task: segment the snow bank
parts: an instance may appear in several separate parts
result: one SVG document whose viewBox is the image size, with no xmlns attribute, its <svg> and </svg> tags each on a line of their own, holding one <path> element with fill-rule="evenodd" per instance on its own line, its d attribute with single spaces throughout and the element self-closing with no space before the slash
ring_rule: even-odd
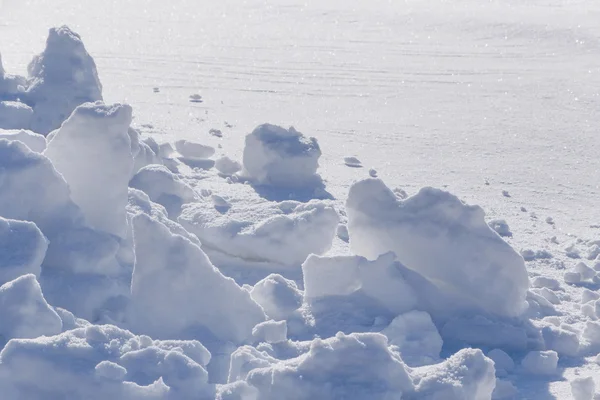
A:
<svg viewBox="0 0 600 400">
<path fill-rule="evenodd" d="M 170 216 L 175 218 L 179 215 L 182 204 L 193 202 L 196 196 L 192 188 L 174 174 L 166 167 L 162 165 L 149 165 L 142 168 L 129 182 L 129 186 L 144 191 L 152 201 L 164 206 Z"/>
<path fill-rule="evenodd" d="M 127 203 L 127 187 L 133 166 L 133 160 L 131 152 L 131 143 L 128 131 L 132 116 L 131 106 L 121 104 L 109 105 L 98 102 L 84 104 L 76 108 L 73 113 L 64 123 L 49 142 L 44 153 L 51 161 L 70 186 L 72 199 L 83 211 L 86 221 L 92 227 L 122 238 L 126 236 L 127 227 L 125 207 Z"/>
<path fill-rule="evenodd" d="M 502 316 L 518 316 L 524 311 L 529 282 L 523 259 L 486 224 L 483 210 L 476 206 L 468 206 L 449 193 L 431 188 L 423 188 L 415 195 L 401 202 L 380 179 L 366 179 L 355 184 L 351 187 L 346 206 L 349 220 L 348 224 L 351 248 L 357 254 L 373 259 L 389 251 L 394 251 L 401 262 L 409 268 L 418 272 L 433 283 L 467 302 L 488 312 Z"/>
<path fill-rule="evenodd" d="M 29 85 L 24 96 L 25 102 L 33 108 L 32 130 L 45 135 L 58 128 L 61 124 L 80 104 L 102 100 L 102 86 L 99 80 L 94 60 L 87 52 L 79 35 L 65 26 L 50 29 L 45 50 L 34 58 L 28 66 L 29 80 Z"/>
<path fill-rule="evenodd" d="M 26 274 L 33 274 L 38 277 L 40 276 L 42 262 L 45 256 L 48 246 L 48 242 L 36 225 L 30 222 L 9 220 L 0 217 L 0 285 L 1 285 Z"/>
<path fill-rule="evenodd" d="M 182 341 L 174 348 L 173 343 L 153 340 L 146 336 L 136 336 L 127 331 L 109 325 L 95 326 L 75 329 L 49 338 L 11 340 L 0 354 L 0 389 L 6 398 L 25 398 L 33 400 L 69 398 L 81 398 L 97 400 L 112 398 L 129 400 L 140 399 L 215 399 L 215 386 L 208 383 L 208 374 L 202 361 L 191 356 L 199 350 L 206 351 L 199 342 Z"/>
<path fill-rule="evenodd" d="M 17 140 L 23 143 L 33 151 L 36 152 L 41 153 L 45 150 L 46 146 L 46 140 L 44 136 L 35 133 L 31 131 L 25 130 L 6 130 L 0 129 L 0 139 Z"/>
<path fill-rule="evenodd" d="M 413 384 L 405 366 L 398 354 L 388 347 L 385 336 L 371 333 L 345 335 L 340 333 L 334 337 L 324 340 L 317 339 L 312 342 L 308 353 L 296 358 L 253 369 L 247 375 L 246 381 L 258 389 L 260 400 L 281 399 L 295 400 L 320 398 L 325 399 L 382 399 L 401 398 L 403 394 L 413 390 Z"/>
<path fill-rule="evenodd" d="M 253 301 L 247 291 L 241 288 L 230 278 L 224 277 L 210 262 L 208 258 L 198 246 L 182 236 L 172 234 L 166 226 L 145 214 L 138 214 L 133 219 L 134 234 L 137 259 L 132 279 L 129 321 L 133 330 L 161 338 L 186 337 L 197 337 L 208 340 L 227 341 L 240 344 L 250 337 L 254 326 L 266 319 L 261 307 Z"/>
<path fill-rule="evenodd" d="M 244 204 L 244 207 L 232 207 L 224 213 L 214 205 L 211 199 L 205 198 L 196 203 L 184 205 L 178 220 L 186 229 L 198 236 L 203 245 L 226 254 L 248 260 L 272 262 L 285 266 L 299 266 L 310 253 L 324 254 L 331 246 L 339 220 L 338 214 L 328 202 L 315 200 L 305 203 L 289 201 L 280 203 L 264 202 L 256 204 Z"/>
<path fill-rule="evenodd" d="M 10 101 L 0 101 L 0 129 L 26 129 L 30 128 L 33 111 L 30 107 L 23 103 Z"/>
<path fill-rule="evenodd" d="M 34 338 L 43 335 L 54 335 L 60 333 L 62 329 L 62 321 L 56 312 L 51 308 L 43 297 L 41 287 L 33 274 L 27 274 L 0 286 L 0 344 L 4 345 L 6 341 L 15 338 Z"/>
<path fill-rule="evenodd" d="M 321 151 L 315 138 L 308 138 L 291 127 L 287 130 L 279 126 L 264 124 L 255 128 L 253 132 L 246 136 L 245 146 L 243 156 L 243 164 L 244 170 L 243 175 L 247 176 L 257 184 L 284 187 L 297 187 L 310 186 L 316 182 L 320 182 L 320 178 L 316 173 L 318 166 L 318 160 L 321 155 Z"/>
</svg>

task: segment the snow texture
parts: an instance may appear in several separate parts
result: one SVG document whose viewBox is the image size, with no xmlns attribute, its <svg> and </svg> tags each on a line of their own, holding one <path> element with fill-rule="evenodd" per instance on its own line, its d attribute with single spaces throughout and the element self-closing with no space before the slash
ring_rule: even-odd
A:
<svg viewBox="0 0 600 400">
<path fill-rule="evenodd" d="M 351 186 L 346 206 L 349 220 L 350 246 L 355 253 L 371 259 L 389 251 L 394 251 L 401 262 L 409 268 L 418 272 L 435 284 L 441 286 L 486 311 L 501 316 L 518 316 L 525 310 L 525 300 L 529 283 L 523 259 L 485 223 L 483 210 L 476 206 L 468 206 L 449 193 L 431 188 L 423 188 L 417 194 L 401 202 L 380 179 L 366 179 Z"/>
<path fill-rule="evenodd" d="M 33 115 L 30 128 L 34 131 L 46 135 L 57 128 L 69 117 L 76 107 L 84 103 L 102 100 L 102 86 L 99 80 L 94 60 L 87 52 L 79 35 L 65 26 L 50 29 L 45 50 L 34 58 L 28 66 L 29 82 L 25 95 L 26 103 L 33 108 Z"/>
</svg>

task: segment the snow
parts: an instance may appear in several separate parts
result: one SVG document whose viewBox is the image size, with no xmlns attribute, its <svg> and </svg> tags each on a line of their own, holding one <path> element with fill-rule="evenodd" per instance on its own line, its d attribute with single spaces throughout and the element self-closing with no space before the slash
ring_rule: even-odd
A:
<svg viewBox="0 0 600 400">
<path fill-rule="evenodd" d="M 529 282 L 523 258 L 486 225 L 483 210 L 476 206 L 468 206 L 450 193 L 431 188 L 423 188 L 417 194 L 401 202 L 380 179 L 367 179 L 354 184 L 350 189 L 346 204 L 351 248 L 355 253 L 371 259 L 392 250 L 401 262 L 409 268 L 418 272 L 435 284 L 451 290 L 458 296 L 488 312 L 502 316 L 518 316 L 524 311 L 526 294 Z"/>
<path fill-rule="evenodd" d="M 28 66 L 29 83 L 24 96 L 25 102 L 34 109 L 31 121 L 31 130 L 45 135 L 58 128 L 61 124 L 80 104 L 102 100 L 102 86 L 99 80 L 94 60 L 87 52 L 80 36 L 65 26 L 58 28 L 50 28 L 45 50 L 35 57 Z"/>
<path fill-rule="evenodd" d="M 0 217 L 0 285 L 4 284 L 23 275 L 32 274 L 39 277 L 41 270 L 41 265 L 45 257 L 48 246 L 48 242 L 39 229 L 33 222 L 24 221 L 8 220 Z"/>
<path fill-rule="evenodd" d="M 33 109 L 25 104 L 19 102 L 7 101 L 0 101 L 0 129 L 26 129 L 30 127 L 33 113 Z"/>
<path fill-rule="evenodd" d="M 312 186 L 320 182 L 320 178 L 317 173 L 321 151 L 316 139 L 312 137 L 307 137 L 293 128 L 286 129 L 275 125 L 264 124 L 255 128 L 252 133 L 246 136 L 243 159 L 244 175 L 258 184 L 270 186 L 285 187 L 299 187 Z"/>
<path fill-rule="evenodd" d="M 283 398 L 441 398 L 446 399 L 593 398 L 598 375 L 600 254 L 596 131 L 598 72 L 595 64 L 598 5 L 590 1 L 482 2 L 353 2 L 351 8 L 337 0 L 263 4 L 233 0 L 202 8 L 188 0 L 155 3 L 141 8 L 139 2 L 6 1 L 1 3 L 0 45 L 8 72 L 23 72 L 33 49 L 40 48 L 49 24 L 66 22 L 82 32 L 87 44 L 66 27 L 52 29 L 46 50 L 31 63 L 30 79 L 6 73 L 0 60 L 0 126 L 16 128 L 0 132 L 0 269 L 8 282 L 0 328 L 0 390 L 6 398 L 240 399 Z M 49 158 L 43 133 L 52 147 L 77 106 L 103 98 L 96 67 L 86 48 L 97 58 L 108 103 L 132 103 L 136 115 L 120 125 L 118 146 L 110 130 L 90 122 L 81 132 L 91 134 L 79 144 L 62 138 L 61 154 Z M 263 133 L 245 150 L 243 135 L 266 120 L 274 127 L 293 125 L 315 136 L 314 140 L 280 127 L 271 146 Z M 393 191 L 377 186 L 358 197 L 371 200 L 352 204 L 356 179 L 380 176 Z M 348 168 L 342 161 L 347 154 L 358 155 L 367 170 Z M 254 176 L 246 168 L 248 155 L 261 172 Z"/>
</svg>

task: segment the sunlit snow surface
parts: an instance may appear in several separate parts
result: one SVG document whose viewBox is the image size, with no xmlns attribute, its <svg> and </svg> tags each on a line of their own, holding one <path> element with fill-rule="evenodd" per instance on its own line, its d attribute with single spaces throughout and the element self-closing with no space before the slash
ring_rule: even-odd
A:
<svg viewBox="0 0 600 400">
<path fill-rule="evenodd" d="M 560 281 L 560 289 L 541 281 L 532 290 L 555 305 L 560 320 L 595 338 L 594 327 L 586 327 L 585 316 L 596 312 L 580 305 L 582 285 L 597 291 L 595 282 L 571 287 L 563 275 L 577 266 L 576 255 L 586 259 L 594 244 L 575 241 L 600 238 L 600 24 L 600 3 L 592 0 L 468 1 L 340 1 L 200 1 L 196 0 L 134 1 L 4 0 L 0 2 L 0 50 L 6 71 L 25 75 L 27 62 L 42 50 L 50 27 L 66 24 L 81 35 L 87 49 L 96 62 L 106 103 L 125 102 L 133 106 L 134 126 L 160 143 L 186 139 L 216 148 L 215 159 L 224 155 L 241 162 L 245 136 L 262 122 L 290 126 L 318 140 L 322 154 L 318 171 L 337 208 L 342 208 L 352 181 L 368 177 L 370 167 L 392 188 L 400 187 L 412 196 L 423 186 L 441 187 L 486 210 L 488 220 L 503 218 L 510 227 L 512 238 L 504 238 L 518 251 L 524 250 L 531 280 L 540 275 Z M 568 380 L 600 373 L 599 367 L 591 360 L 561 358 L 565 378 L 514 379 L 520 398 L 570 398 L 571 390 Z M 198 180 L 198 173 L 190 172 L 184 182 L 205 195 L 216 205 L 243 205 L 258 198 L 252 188 Z M 205 250 L 225 274 L 253 283 L 262 277 L 247 276 L 218 249 L 222 241 Z M 549 327 L 543 334 L 554 339 L 563 353 L 569 353 L 569 330 L 556 333 Z M 242 221 L 275 211 L 260 204 L 239 213 Z M 337 238 L 329 255 L 348 254 L 348 244 Z M 291 207 L 276 212 L 293 221 L 301 216 Z M 356 156 L 365 168 L 349 168 L 343 158 Z M 228 225 L 209 226 L 227 234 Z M 223 135 L 210 134 L 210 129 L 219 129 Z M 197 93 L 203 102 L 189 100 Z"/>
</svg>

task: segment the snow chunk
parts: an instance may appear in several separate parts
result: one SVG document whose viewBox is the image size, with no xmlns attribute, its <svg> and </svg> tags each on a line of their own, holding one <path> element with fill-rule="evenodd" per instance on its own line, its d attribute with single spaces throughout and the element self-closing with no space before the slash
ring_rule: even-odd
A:
<svg viewBox="0 0 600 400">
<path fill-rule="evenodd" d="M 208 374 L 204 366 L 187 356 L 185 348 L 173 349 L 165 348 L 160 341 L 153 341 L 149 338 L 134 335 L 129 332 L 110 325 L 74 329 L 52 337 L 33 339 L 12 339 L 0 354 L 0 387 L 7 398 L 25 398 L 34 400 L 72 398 L 100 400 L 110 398 L 129 400 L 148 399 L 209 399 L 215 396 L 215 386 L 208 383 Z"/>
<path fill-rule="evenodd" d="M 241 288 L 230 278 L 224 277 L 210 262 L 207 256 L 198 246 L 182 236 L 172 234 L 166 226 L 144 214 L 138 214 L 133 219 L 134 234 L 137 259 L 132 279 L 130 317 L 131 326 L 138 331 L 164 338 L 169 337 L 178 337 L 185 334 L 203 335 L 209 338 L 240 343 L 249 338 L 255 325 L 265 320 L 265 316 L 260 306 L 253 301 L 247 291 Z"/>
<path fill-rule="evenodd" d="M 221 174 L 225 176 L 229 176 L 233 175 L 241 170 L 242 168 L 241 164 L 234 160 L 233 160 L 226 156 L 223 156 L 216 160 L 215 167 Z"/>
<path fill-rule="evenodd" d="M 245 146 L 243 156 L 244 175 L 246 175 L 258 184 L 285 187 L 305 187 L 321 181 L 316 172 L 318 167 L 318 160 L 321 155 L 321 151 L 316 139 L 306 137 L 292 127 L 287 130 L 279 126 L 264 124 L 257 127 L 253 132 L 246 136 Z"/>
<path fill-rule="evenodd" d="M 144 191 L 152 201 L 164 206 L 170 216 L 175 217 L 180 213 L 181 206 L 186 203 L 193 202 L 196 197 L 193 189 L 174 174 L 166 167 L 162 165 L 150 165 L 141 169 L 129 182 L 129 186 Z"/>
<path fill-rule="evenodd" d="M 297 309 L 301 307 L 303 298 L 302 292 L 298 288 L 295 282 L 287 279 L 278 274 L 272 274 L 255 284 L 250 293 L 252 298 L 263 308 L 267 316 L 275 320 L 284 320 L 289 318 Z"/>
<path fill-rule="evenodd" d="M 305 203 L 293 202 L 277 203 L 265 202 L 237 208 L 233 207 L 225 213 L 215 208 L 211 198 L 203 198 L 199 202 L 184 205 L 178 220 L 187 230 L 197 235 L 204 245 L 226 254 L 247 260 L 272 262 L 288 267 L 296 267 L 304 261 L 310 253 L 321 254 L 330 249 L 339 220 L 338 214 L 327 202 L 315 200 Z"/>
<path fill-rule="evenodd" d="M 175 148 L 177 152 L 187 159 L 207 159 L 214 155 L 215 149 L 212 147 L 189 141 L 182 139 L 175 142 Z"/>
<path fill-rule="evenodd" d="M 570 382 L 571 390 L 574 400 L 593 400 L 595 392 L 595 383 L 593 377 L 590 376 L 586 377 L 582 377 L 576 378 Z"/>
<path fill-rule="evenodd" d="M 451 400 L 474 399 L 490 399 L 495 387 L 495 370 L 493 361 L 488 358 L 478 349 L 462 349 L 445 361 L 437 365 L 422 367 L 415 370 L 413 376 L 417 382 L 416 391 L 419 396 L 414 398 Z"/>
<path fill-rule="evenodd" d="M 431 188 L 423 188 L 415 195 L 401 202 L 380 179 L 366 179 L 351 186 L 346 206 L 349 220 L 350 244 L 355 253 L 371 259 L 389 251 L 394 251 L 401 262 L 409 268 L 418 272 L 435 284 L 443 287 L 488 312 L 503 316 L 518 316 L 524 311 L 529 282 L 523 259 L 485 223 L 484 212 L 480 207 L 466 205 L 449 193 Z"/>
<path fill-rule="evenodd" d="M 560 289 L 560 284 L 558 280 L 542 276 L 537 276 L 539 277 L 534 278 L 532 282 L 531 281 L 531 286 L 535 288 L 547 288 L 552 290 L 556 290 Z"/>
<path fill-rule="evenodd" d="M 596 271 L 588 266 L 583 262 L 580 262 L 575 266 L 574 271 L 580 274 L 582 280 L 590 280 L 594 278 L 596 274 Z"/>
<path fill-rule="evenodd" d="M 324 340 L 316 339 L 311 343 L 309 352 L 299 357 L 260 368 L 256 368 L 249 372 L 246 381 L 258 389 L 260 400 L 278 400 L 283 398 L 299 400 L 321 398 L 326 399 L 343 398 L 379 400 L 394 398 L 400 398 L 402 394 L 412 392 L 413 384 L 405 366 L 399 355 L 388 347 L 386 337 L 380 334 L 370 333 L 345 335 L 339 332 L 335 337 Z M 268 365 L 268 360 L 262 362 Z"/>
<path fill-rule="evenodd" d="M 581 283 L 582 278 L 580 273 L 573 271 L 568 272 L 564 273 L 563 278 L 566 283 L 571 284 L 576 284 Z"/>
<path fill-rule="evenodd" d="M 522 361 L 523 368 L 528 372 L 535 375 L 550 375 L 555 374 L 557 370 L 558 356 L 556 351 L 548 350 L 550 351 L 532 351 L 528 353 Z"/>
<path fill-rule="evenodd" d="M 594 291 L 592 291 L 588 289 L 584 289 L 582 292 L 581 299 L 581 303 L 583 304 L 600 299 L 600 294 Z"/>
<path fill-rule="evenodd" d="M 25 104 L 24 103 L 8 101 L 0 101 L 0 129 L 28 129 L 31 123 L 33 113 L 33 109 Z"/>
<path fill-rule="evenodd" d="M 578 355 L 579 349 L 579 338 L 577 334 L 563 328 L 554 326 L 547 326 L 542 328 L 542 336 L 547 349 L 556 351 L 559 355 L 574 356 Z"/>
<path fill-rule="evenodd" d="M 505 220 L 501 219 L 498 219 L 488 222 L 488 224 L 496 233 L 503 237 L 512 237 L 512 232 L 511 232 L 507 222 Z"/>
<path fill-rule="evenodd" d="M 412 288 L 407 284 L 402 275 L 392 253 L 380 256 L 376 261 L 370 261 L 363 257 L 354 256 L 321 257 L 314 255 L 309 256 L 302 266 L 305 287 L 304 298 L 307 303 L 315 303 L 322 298 L 356 295 L 363 295 L 370 299 L 391 314 L 396 315 L 412 310 L 416 306 L 417 298 Z"/>
<path fill-rule="evenodd" d="M 14 338 L 34 338 L 43 335 L 52 335 L 60 333 L 62 329 L 62 321 L 58 315 L 48 304 L 44 298 L 39 284 L 33 274 L 27 274 L 5 284 L 0 287 L 0 338 L 7 340 Z"/>
<path fill-rule="evenodd" d="M 26 274 L 33 274 L 39 278 L 41 270 L 41 265 L 46 253 L 48 247 L 48 243 L 42 233 L 34 223 L 22 221 L 8 220 L 0 217 L 0 285 Z"/>
<path fill-rule="evenodd" d="M 346 156 L 348 157 L 344 157 L 344 162 L 346 166 L 357 168 L 361 168 L 362 167 L 362 163 L 361 162 L 357 157 L 351 156 Z"/>
<path fill-rule="evenodd" d="M 425 312 L 414 310 L 396 317 L 381 333 L 387 337 L 390 344 L 397 346 L 403 360 L 408 364 L 412 366 L 431 364 L 438 361 L 443 342 L 429 314 Z"/>
<path fill-rule="evenodd" d="M 4 130 L 0 129 L 0 139 L 15 140 L 19 141 L 23 143 L 33 151 L 38 153 L 42 153 L 46 147 L 46 138 L 43 136 L 27 130 Z"/>
<path fill-rule="evenodd" d="M 94 60 L 87 52 L 79 35 L 72 31 L 67 26 L 50 29 L 45 50 L 34 58 L 28 66 L 30 84 L 25 94 L 26 101 L 33 109 L 32 130 L 45 135 L 58 128 L 61 124 L 80 104 L 102 100 L 102 86 L 99 80 Z"/>
<path fill-rule="evenodd" d="M 513 359 L 505 352 L 500 349 L 493 349 L 488 353 L 488 357 L 494 361 L 495 365 L 496 373 L 501 372 L 504 374 L 508 373 L 514 370 L 515 366 Z"/>
<path fill-rule="evenodd" d="M 126 237 L 127 225 L 125 207 L 127 203 L 127 187 L 133 166 L 133 158 L 131 152 L 131 143 L 128 130 L 132 117 L 131 106 L 118 104 L 108 105 L 99 102 L 80 105 L 65 122 L 50 141 L 44 153 L 53 163 L 56 168 L 63 176 L 71 188 L 73 201 L 81 208 L 88 223 L 95 228 L 122 238 Z"/>
<path fill-rule="evenodd" d="M 253 338 L 258 342 L 275 343 L 283 342 L 287 340 L 287 325 L 285 321 L 277 321 L 266 321 L 258 324 L 253 328 L 252 333 Z"/>
<path fill-rule="evenodd" d="M 587 321 L 584 329 L 582 334 L 582 338 L 586 339 L 590 344 L 595 345 L 600 345 L 600 323 L 593 321 Z"/>
</svg>

